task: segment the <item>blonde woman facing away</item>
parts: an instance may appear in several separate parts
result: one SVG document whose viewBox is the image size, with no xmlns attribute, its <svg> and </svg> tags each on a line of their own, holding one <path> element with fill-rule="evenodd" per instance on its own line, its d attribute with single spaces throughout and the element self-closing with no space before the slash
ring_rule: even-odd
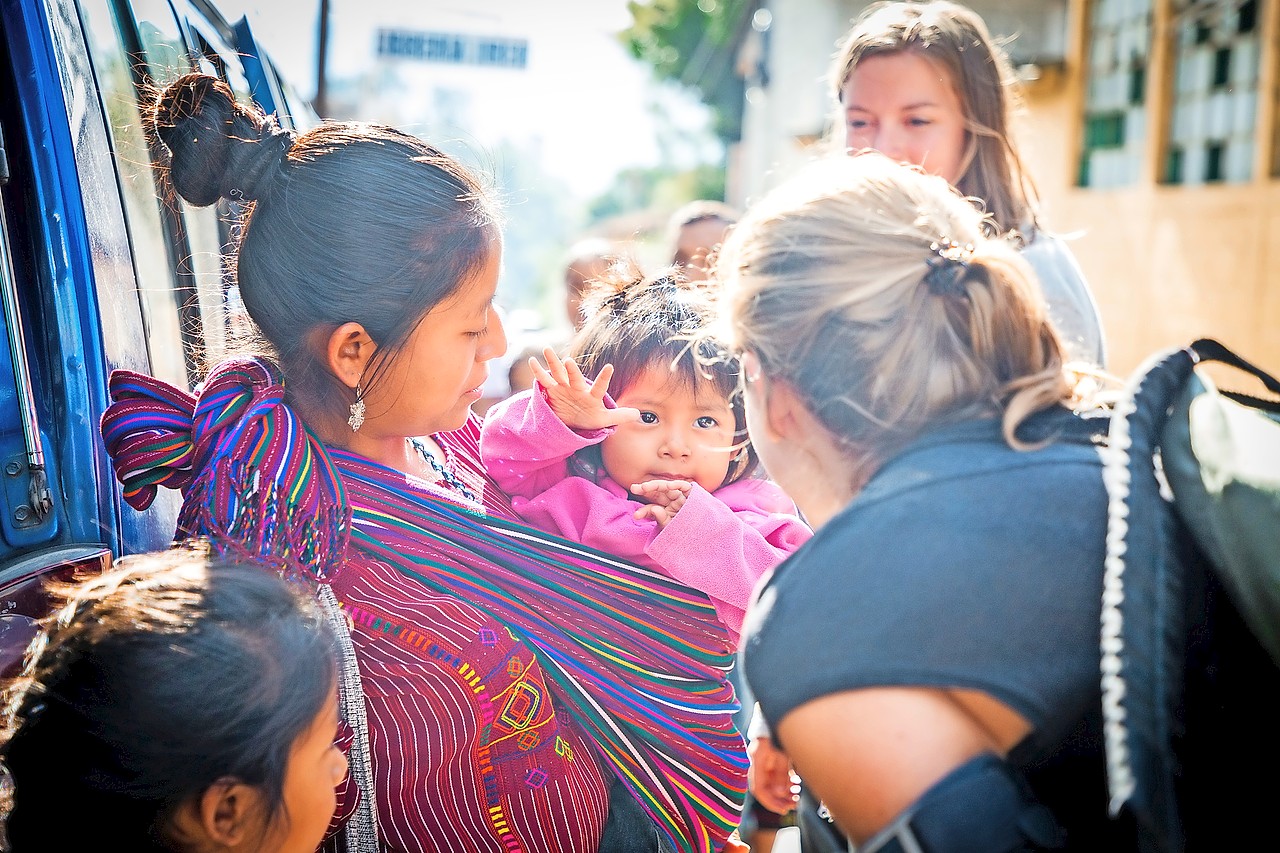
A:
<svg viewBox="0 0 1280 853">
<path fill-rule="evenodd" d="M 1131 841 L 1120 824 L 1108 820 L 1100 710 L 1098 641 L 1107 499 L 1096 441 L 1106 421 L 1080 412 L 1058 333 L 1046 315 L 1029 267 L 1009 241 L 987 237 L 983 215 L 941 178 L 870 152 L 818 163 L 753 206 L 728 238 L 716 268 L 724 289 L 725 339 L 743 358 L 748 426 L 762 461 L 815 528 L 815 536 L 759 586 L 745 621 L 741 653 L 747 679 L 779 746 L 860 852 L 912 850 L 942 853 L 1052 849 L 1099 850 Z"/>
</svg>

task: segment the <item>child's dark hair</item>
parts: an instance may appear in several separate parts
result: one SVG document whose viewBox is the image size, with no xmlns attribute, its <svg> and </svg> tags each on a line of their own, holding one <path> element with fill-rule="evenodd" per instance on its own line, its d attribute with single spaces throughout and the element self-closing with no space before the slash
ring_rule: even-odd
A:
<svg viewBox="0 0 1280 853">
<path fill-rule="evenodd" d="M 62 849 L 87 850 L 101 846 L 104 832 L 129 851 L 177 850 L 168 834 L 176 808 L 227 776 L 261 789 L 269 820 L 282 815 L 284 779 L 292 745 L 322 710 L 337 680 L 333 633 L 313 596 L 259 565 L 230 562 L 212 556 L 206 543 L 194 542 L 157 553 L 123 558 L 112 571 L 76 584 L 58 584 L 51 591 L 62 604 L 43 621 L 21 676 L 8 687 L 1 755 L 11 775 L 12 794 L 6 832 L 11 853 L 48 849 L 52 839 Z"/>
<path fill-rule="evenodd" d="M 163 88 L 144 118 L 148 130 L 170 155 L 169 177 L 178 195 L 197 207 L 226 199 L 249 203 L 237 252 L 236 277 L 245 308 L 275 352 L 288 381 L 290 398 L 325 406 L 328 415 L 344 420 L 354 394 L 330 374 L 314 347 L 312 331 L 359 322 L 379 346 L 374 367 L 361 384 L 365 390 L 408 339 L 423 315 L 452 294 L 484 265 L 499 244 L 497 210 L 478 180 L 458 161 L 416 137 L 387 126 L 327 121 L 299 136 L 280 128 L 256 107 L 239 103 L 225 83 L 209 75 L 188 73 Z"/>
<path fill-rule="evenodd" d="M 606 364 L 612 364 L 615 372 L 609 384 L 615 393 L 625 390 L 645 372 L 654 368 L 670 371 L 672 381 L 694 390 L 710 386 L 730 402 L 734 414 L 735 446 L 738 450 L 722 486 L 750 476 L 759 462 L 747 435 L 744 404 L 740 388 L 740 365 L 738 359 L 706 332 L 716 315 L 710 289 L 688 281 L 671 265 L 646 278 L 633 262 L 615 263 L 583 298 L 584 325 L 571 342 L 568 353 L 587 377 L 594 378 Z M 598 466 L 595 456 L 583 460 Z M 586 448 L 598 454 L 598 447 Z"/>
</svg>

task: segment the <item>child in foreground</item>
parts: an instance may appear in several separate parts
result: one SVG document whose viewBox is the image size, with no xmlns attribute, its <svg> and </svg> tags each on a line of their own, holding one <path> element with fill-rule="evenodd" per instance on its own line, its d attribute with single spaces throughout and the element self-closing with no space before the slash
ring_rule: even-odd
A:
<svg viewBox="0 0 1280 853">
<path fill-rule="evenodd" d="M 546 366 L 531 358 L 536 386 L 492 408 L 486 419 L 481 442 L 481 455 L 493 479 L 511 495 L 513 508 L 526 522 L 571 540 L 658 571 L 706 593 L 736 643 L 749 597 L 758 579 L 808 539 L 812 532 L 798 516 L 793 502 L 771 481 L 750 475 L 758 463 L 747 436 L 738 382 L 738 361 L 702 335 L 713 309 L 707 292 L 670 271 L 643 280 L 632 268 L 616 267 L 586 295 L 587 320 L 563 359 L 546 349 Z"/>
<path fill-rule="evenodd" d="M 112 571 L 54 589 L 61 606 L 43 622 L 23 672 L 8 689 L 0 756 L 10 772 L 6 851 L 87 850 L 105 845 L 132 851 L 263 851 L 313 853 L 335 813 L 335 788 L 346 777 L 347 759 L 334 743 L 338 727 L 336 652 L 332 631 L 312 597 L 258 564 L 235 564 L 210 555 L 207 544 L 196 542 L 153 554 L 123 558 Z"/>
</svg>

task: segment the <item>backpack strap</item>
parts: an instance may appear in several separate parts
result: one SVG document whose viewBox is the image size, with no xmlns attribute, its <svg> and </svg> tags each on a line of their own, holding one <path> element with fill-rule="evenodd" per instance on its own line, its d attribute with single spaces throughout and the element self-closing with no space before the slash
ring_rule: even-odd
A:
<svg viewBox="0 0 1280 853">
<path fill-rule="evenodd" d="M 1182 835 L 1173 783 L 1176 768 L 1168 748 L 1175 725 L 1171 712 L 1181 691 L 1183 569 L 1166 545 L 1174 536 L 1174 519 L 1168 507 L 1154 461 L 1158 438 L 1172 400 L 1191 374 L 1197 359 L 1188 347 L 1155 354 L 1132 375 L 1110 418 L 1107 446 L 1102 449 L 1104 483 L 1109 498 L 1101 624 L 1101 687 L 1110 810 L 1115 817 L 1128 805 L 1147 837 L 1157 840 L 1157 849 L 1179 849 Z"/>
<path fill-rule="evenodd" d="M 1265 371 L 1241 357 L 1214 339 L 1198 339 L 1190 345 L 1189 349 L 1198 363 L 1214 361 L 1223 363 L 1248 373 L 1261 381 L 1268 391 L 1280 396 L 1280 381 Z"/>
<path fill-rule="evenodd" d="M 1161 460 L 1176 511 L 1259 641 L 1280 665 L 1280 399 L 1265 399 L 1219 390 L 1208 373 L 1196 371 L 1176 397 L 1160 437 Z M 1210 339 L 1191 345 L 1200 363 L 1213 360 L 1232 367 L 1262 383 L 1272 393 L 1280 398 L 1280 381 Z"/>
</svg>

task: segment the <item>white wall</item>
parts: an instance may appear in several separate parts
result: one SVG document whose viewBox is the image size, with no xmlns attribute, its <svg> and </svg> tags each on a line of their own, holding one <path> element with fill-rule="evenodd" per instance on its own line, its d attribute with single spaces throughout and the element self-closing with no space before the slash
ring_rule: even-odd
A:
<svg viewBox="0 0 1280 853">
<path fill-rule="evenodd" d="M 825 78 L 838 41 L 847 28 L 858 4 L 833 0 L 769 0 L 762 6 L 773 18 L 766 34 L 753 33 L 743 48 L 739 63 L 749 67 L 767 39 L 763 60 L 769 77 L 767 87 L 748 76 L 748 96 L 743 119 L 743 139 L 730 155 L 729 201 L 742 208 L 786 177 L 811 156 L 814 138 L 826 131 L 835 104 L 828 94 Z"/>
</svg>

